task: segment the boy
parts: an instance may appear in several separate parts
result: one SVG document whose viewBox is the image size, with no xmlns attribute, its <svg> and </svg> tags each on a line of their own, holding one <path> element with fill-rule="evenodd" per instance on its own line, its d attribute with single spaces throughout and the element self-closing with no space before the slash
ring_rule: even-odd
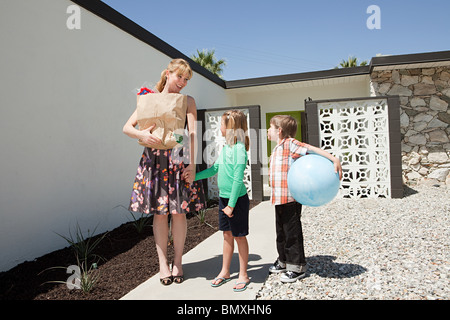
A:
<svg viewBox="0 0 450 320">
<path fill-rule="evenodd" d="M 277 235 L 276 242 L 279 257 L 269 269 L 269 273 L 283 273 L 279 279 L 285 283 L 293 282 L 304 277 L 306 269 L 306 261 L 304 251 L 302 228 L 300 218 L 302 205 L 296 201 L 290 194 L 288 189 L 287 182 L 288 171 L 294 160 L 308 153 L 315 153 L 325 157 L 334 163 L 335 171 L 339 173 L 339 178 L 342 179 L 342 168 L 339 160 L 327 152 L 319 148 L 300 142 L 292 137 L 296 136 L 297 128 L 297 122 L 293 117 L 286 115 L 276 115 L 270 121 L 270 127 L 268 130 L 268 140 L 278 142 L 272 153 L 270 159 L 269 180 L 272 188 L 271 201 L 275 205 L 276 223 L 276 231 Z"/>
</svg>

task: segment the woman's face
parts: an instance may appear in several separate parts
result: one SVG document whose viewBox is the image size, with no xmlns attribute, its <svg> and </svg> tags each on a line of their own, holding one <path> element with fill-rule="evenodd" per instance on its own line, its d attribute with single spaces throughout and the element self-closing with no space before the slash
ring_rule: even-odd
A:
<svg viewBox="0 0 450 320">
<path fill-rule="evenodd" d="M 167 71 L 166 76 L 167 74 L 167 81 L 166 86 L 168 86 L 168 92 L 171 93 L 178 93 L 186 86 L 189 79 L 189 74 L 187 73 L 180 75 L 179 76 L 177 72 L 171 72 Z"/>
</svg>

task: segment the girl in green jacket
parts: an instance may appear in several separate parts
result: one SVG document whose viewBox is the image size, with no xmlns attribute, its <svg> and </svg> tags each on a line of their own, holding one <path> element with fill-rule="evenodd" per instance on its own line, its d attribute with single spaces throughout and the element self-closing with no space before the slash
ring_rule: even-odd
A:
<svg viewBox="0 0 450 320">
<path fill-rule="evenodd" d="M 219 230 L 223 231 L 224 240 L 223 247 L 223 258 L 222 269 L 218 275 L 211 284 L 212 287 L 218 287 L 230 281 L 230 266 L 232 257 L 234 250 L 234 240 L 238 245 L 240 269 L 239 277 L 233 289 L 237 292 L 245 290 L 250 282 L 247 272 L 249 250 L 247 238 L 249 227 L 249 200 L 244 182 L 244 171 L 246 167 L 248 159 L 247 152 L 249 149 L 249 142 L 247 122 L 246 116 L 240 110 L 231 110 L 223 113 L 220 131 L 225 138 L 226 142 L 218 158 L 211 167 L 196 174 L 195 180 L 205 179 L 218 174 L 219 201 Z"/>
</svg>

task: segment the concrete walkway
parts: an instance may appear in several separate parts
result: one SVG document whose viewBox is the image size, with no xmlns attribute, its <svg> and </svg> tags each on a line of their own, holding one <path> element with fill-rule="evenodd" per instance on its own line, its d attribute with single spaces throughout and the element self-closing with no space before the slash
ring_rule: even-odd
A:
<svg viewBox="0 0 450 320">
<path fill-rule="evenodd" d="M 252 300 L 263 284 L 268 275 L 268 269 L 277 257 L 275 238 L 275 219 L 274 208 L 269 201 L 265 201 L 250 210 L 250 225 L 249 234 L 247 238 L 249 243 L 249 259 L 248 272 L 251 282 L 247 289 L 242 292 L 234 292 L 233 288 L 238 276 L 239 266 L 237 245 L 235 242 L 235 250 L 231 266 L 231 281 L 217 288 L 211 287 L 210 283 L 220 272 L 222 264 L 222 253 L 223 237 L 221 231 L 217 232 L 188 252 L 183 257 L 183 269 L 185 281 L 181 284 L 172 284 L 168 286 L 164 286 L 159 282 L 159 273 L 149 279 L 124 296 L 120 300 L 175 300 L 179 299 L 186 300 Z"/>
</svg>

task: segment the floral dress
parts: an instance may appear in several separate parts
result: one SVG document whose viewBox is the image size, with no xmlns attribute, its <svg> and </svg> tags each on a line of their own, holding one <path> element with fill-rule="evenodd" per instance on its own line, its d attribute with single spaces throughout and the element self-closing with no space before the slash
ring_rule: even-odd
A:
<svg viewBox="0 0 450 320">
<path fill-rule="evenodd" d="M 190 184 L 181 178 L 181 175 L 185 166 L 183 159 L 182 153 L 186 151 L 184 148 L 178 148 L 162 150 L 145 147 L 144 151 L 140 160 L 135 181 L 133 187 L 129 210 L 135 212 L 140 212 L 146 214 L 159 214 L 163 215 L 172 214 L 183 214 L 194 213 L 202 209 L 206 208 L 206 202 L 203 187 L 200 181 Z"/>
</svg>

